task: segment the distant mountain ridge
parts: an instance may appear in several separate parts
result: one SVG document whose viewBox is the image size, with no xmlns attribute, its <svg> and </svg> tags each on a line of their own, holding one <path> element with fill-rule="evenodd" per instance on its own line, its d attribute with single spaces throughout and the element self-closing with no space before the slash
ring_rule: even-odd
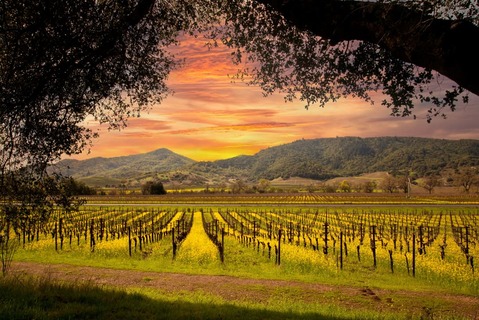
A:
<svg viewBox="0 0 479 320">
<path fill-rule="evenodd" d="M 230 167 L 241 168 L 250 172 L 250 176 L 271 179 L 279 177 L 287 178 L 294 176 L 317 179 L 327 179 L 339 176 L 352 176 L 370 172 L 383 171 L 404 172 L 412 170 L 422 175 L 460 166 L 479 164 L 479 140 L 453 140 L 407 137 L 380 137 L 374 138 L 341 137 L 337 138 L 324 138 L 308 140 L 303 139 L 291 143 L 262 150 L 253 156 L 242 156 L 231 159 L 215 161 L 219 167 Z"/>
<path fill-rule="evenodd" d="M 145 176 L 147 177 L 155 174 L 159 172 L 166 172 L 175 170 L 194 163 L 196 161 L 175 153 L 165 148 L 161 148 L 147 153 L 126 156 L 107 158 L 99 157 L 83 160 L 66 159 L 61 161 L 54 166 L 54 170 L 57 170 L 66 175 L 72 176 L 81 180 L 96 178 L 102 178 L 106 181 L 112 180 L 114 182 L 126 180 L 137 179 Z"/>
<path fill-rule="evenodd" d="M 370 138 L 348 137 L 333 138 L 305 139 L 282 145 L 268 148 L 249 156 L 240 156 L 223 160 L 198 162 L 163 148 L 148 153 L 114 158 L 94 158 L 86 160 L 63 160 L 55 166 L 62 172 L 89 183 L 98 180 L 115 182 L 126 181 L 133 183 L 141 183 L 144 179 L 158 178 L 166 182 L 202 185 L 206 183 L 220 183 L 240 178 L 255 181 L 263 178 L 271 180 L 278 178 L 300 177 L 323 180 L 341 176 L 353 176 L 377 171 L 402 172 L 413 171 L 422 176 L 431 173 L 438 173 L 446 169 L 462 166 L 479 166 L 479 140 L 454 140 L 408 137 L 380 137 Z"/>
</svg>

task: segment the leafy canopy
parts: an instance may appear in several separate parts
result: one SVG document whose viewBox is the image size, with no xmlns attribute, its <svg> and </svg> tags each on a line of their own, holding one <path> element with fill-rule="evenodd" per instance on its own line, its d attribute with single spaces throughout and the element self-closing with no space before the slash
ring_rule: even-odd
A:
<svg viewBox="0 0 479 320">
<path fill-rule="evenodd" d="M 323 107 L 329 102 L 348 96 L 358 97 L 373 104 L 375 91 L 382 93 L 381 104 L 389 108 L 392 116 L 410 116 L 419 104 L 429 105 L 428 123 L 435 116 L 446 116 L 446 109 L 454 110 L 460 98 L 464 103 L 468 103 L 468 93 L 463 87 L 467 87 L 479 94 L 479 86 L 474 71 L 464 75 L 466 69 L 479 71 L 479 65 L 476 58 L 479 52 L 467 43 L 479 40 L 478 17 L 478 6 L 468 1 L 459 1 L 440 3 L 436 1 L 380 1 L 372 2 L 327 0 L 323 1 L 289 1 L 245 0 L 230 3 L 226 16 L 224 28 L 214 30 L 212 38 L 220 41 L 235 49 L 233 59 L 237 64 L 248 62 L 250 67 L 240 71 L 236 77 L 240 79 L 248 78 L 250 84 L 260 86 L 266 95 L 279 91 L 284 93 L 287 101 L 299 99 L 305 102 L 306 107 L 317 105 Z M 463 81 L 457 85 L 450 81 L 439 72 Z M 462 57 L 469 59 L 466 66 L 455 66 Z"/>
<path fill-rule="evenodd" d="M 129 117 L 136 116 L 153 104 L 161 102 L 169 92 L 165 82 L 169 73 L 178 63 L 166 50 L 168 46 L 175 44 L 178 33 L 202 28 L 198 22 L 207 23 L 214 14 L 203 15 L 201 7 L 205 5 L 203 1 L 107 0 L 46 0 L 32 1 L 4 0 L 0 6 L 0 189 L 3 206 L 0 214 L 11 212 L 28 212 L 63 204 L 66 208 L 70 207 L 71 196 L 58 184 L 62 179 L 51 179 L 46 172 L 47 166 L 64 154 L 75 154 L 85 149 L 97 134 L 85 126 L 85 119 L 94 119 L 113 128 L 123 128 Z M 62 200 L 51 196 L 59 192 L 66 197 Z"/>
</svg>

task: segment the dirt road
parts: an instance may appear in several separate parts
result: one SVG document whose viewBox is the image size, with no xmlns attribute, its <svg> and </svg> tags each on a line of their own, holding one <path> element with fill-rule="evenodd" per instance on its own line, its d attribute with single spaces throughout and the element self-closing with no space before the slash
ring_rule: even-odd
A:
<svg viewBox="0 0 479 320">
<path fill-rule="evenodd" d="M 14 262 L 12 266 L 12 273 L 16 275 L 25 274 L 46 277 L 51 279 L 72 282 L 83 281 L 100 286 L 104 285 L 122 288 L 150 288 L 166 294 L 182 292 L 200 292 L 220 297 L 227 301 L 250 301 L 259 303 L 279 299 L 286 301 L 300 301 L 306 303 L 317 303 L 338 305 L 342 308 L 381 310 L 391 312 L 407 312 L 416 315 L 424 315 L 424 318 L 435 318 L 439 316 L 461 316 L 467 319 L 479 319 L 479 297 L 419 291 L 386 290 L 366 287 L 335 286 L 316 283 L 306 283 L 294 281 L 255 279 L 216 275 L 198 275 L 171 273 L 148 272 L 131 270 L 122 270 L 60 264 L 44 264 L 24 262 Z"/>
</svg>

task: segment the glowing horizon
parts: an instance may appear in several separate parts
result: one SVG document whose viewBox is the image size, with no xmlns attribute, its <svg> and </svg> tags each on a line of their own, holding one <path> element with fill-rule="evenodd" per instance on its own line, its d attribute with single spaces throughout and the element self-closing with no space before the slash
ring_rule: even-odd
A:
<svg viewBox="0 0 479 320">
<path fill-rule="evenodd" d="M 94 140 L 91 151 L 70 157 L 76 159 L 85 159 L 95 157 L 113 157 L 150 152 L 160 148 L 165 148 L 197 161 L 225 159 L 240 155 L 252 155 L 265 148 L 292 142 L 297 140 L 343 136 L 373 137 L 382 136 L 410 136 L 449 139 L 479 139 L 479 127 L 476 120 L 479 115 L 479 97 L 471 97 L 469 104 L 458 107 L 455 112 L 448 112 L 448 119 L 434 119 L 429 125 L 425 119 L 425 110 L 415 108 L 419 119 L 390 117 L 389 110 L 381 106 L 373 106 L 366 102 L 354 98 L 342 99 L 323 108 L 311 107 L 307 111 L 301 101 L 285 103 L 283 98 L 279 93 L 265 98 L 259 88 L 251 87 L 243 83 L 232 83 L 228 76 L 236 72 L 237 68 L 230 61 L 230 52 L 224 48 L 215 48 L 210 52 L 200 40 L 186 39 L 175 50 L 175 54 L 180 58 L 186 57 L 186 66 L 170 74 L 169 85 L 175 93 L 167 98 L 161 105 L 153 106 L 149 112 L 129 120 L 128 127 L 120 131 L 109 131 L 104 128 L 100 131 L 100 137 Z M 99 124 L 91 121 L 88 126 L 96 130 L 100 128 Z"/>
</svg>

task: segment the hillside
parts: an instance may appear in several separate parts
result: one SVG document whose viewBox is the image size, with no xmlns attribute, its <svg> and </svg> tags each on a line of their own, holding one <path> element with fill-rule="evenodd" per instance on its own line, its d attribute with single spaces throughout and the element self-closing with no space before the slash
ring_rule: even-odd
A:
<svg viewBox="0 0 479 320">
<path fill-rule="evenodd" d="M 246 170 L 250 173 L 250 178 L 259 178 L 274 179 L 279 177 L 286 178 L 295 176 L 322 180 L 342 176 L 355 176 L 365 173 L 381 171 L 396 172 L 403 172 L 412 171 L 421 176 L 431 173 L 437 173 L 447 168 L 455 168 L 459 166 L 479 164 L 479 140 L 451 140 L 405 137 L 383 137 L 373 138 L 343 137 L 341 138 L 327 138 L 308 140 L 300 140 L 287 144 L 262 150 L 253 156 L 242 156 L 227 160 L 215 161 L 218 166 L 224 168 L 234 168 Z"/>
<path fill-rule="evenodd" d="M 177 154 L 167 149 L 163 148 L 147 153 L 127 156 L 108 158 L 97 157 L 85 160 L 76 160 L 70 159 L 61 161 L 54 166 L 52 170 L 58 170 L 63 174 L 72 176 L 92 185 L 118 184 L 127 181 L 138 180 L 146 177 L 150 177 L 162 172 L 170 172 L 189 165 L 196 161 Z"/>
<path fill-rule="evenodd" d="M 65 174 L 70 175 L 92 185 L 113 184 L 127 181 L 131 184 L 138 184 L 145 180 L 153 177 L 158 178 L 167 183 L 202 186 L 206 184 L 221 184 L 238 178 L 256 182 L 262 178 L 270 180 L 281 178 L 299 177 L 320 180 L 332 179 L 336 177 L 355 176 L 367 173 L 382 171 L 403 173 L 413 171 L 419 176 L 464 166 L 479 166 L 479 140 L 452 140 L 406 137 L 380 137 L 374 138 L 340 137 L 305 140 L 301 140 L 263 150 L 252 156 L 240 156 L 224 160 L 197 162 L 163 148 L 149 153 L 113 158 L 95 158 L 81 161 L 75 160 L 64 160 L 55 166 Z"/>
</svg>

